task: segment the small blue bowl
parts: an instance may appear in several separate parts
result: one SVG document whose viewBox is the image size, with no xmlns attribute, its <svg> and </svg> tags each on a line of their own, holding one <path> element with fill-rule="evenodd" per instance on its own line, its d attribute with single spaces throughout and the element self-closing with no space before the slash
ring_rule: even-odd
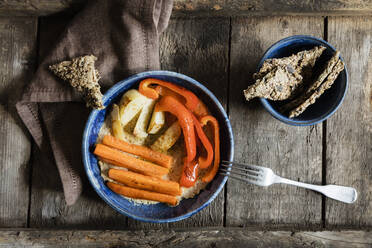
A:
<svg viewBox="0 0 372 248">
<path fill-rule="evenodd" d="M 119 101 L 123 93 L 132 88 L 137 88 L 140 81 L 146 78 L 155 78 L 171 82 L 184 87 L 194 92 L 206 105 L 219 122 L 220 126 L 221 146 L 221 159 L 231 161 L 233 161 L 234 145 L 233 135 L 231 125 L 226 113 L 216 97 L 205 87 L 194 79 L 179 73 L 166 71 L 148 71 L 133 76 L 117 83 L 105 93 L 103 98 L 104 104 L 107 108 L 103 110 L 93 110 L 89 117 L 84 130 L 82 148 L 83 161 L 87 175 L 93 187 L 102 199 L 108 203 L 113 208 L 122 214 L 126 215 L 134 219 L 147 222 L 161 223 L 178 221 L 189 217 L 198 212 L 210 204 L 222 189 L 228 178 L 218 174 L 212 182 L 207 185 L 207 187 L 192 199 L 183 199 L 178 206 L 172 207 L 161 203 L 150 205 L 136 204 L 111 191 L 105 184 L 100 174 L 100 170 L 96 158 L 92 152 L 95 146 L 97 137 L 104 120 L 108 113 L 106 109 L 110 109 L 110 105 Z"/>
<path fill-rule="evenodd" d="M 299 117 L 291 118 L 279 112 L 278 108 L 282 105 L 284 101 L 272 101 L 261 97 L 260 100 L 266 110 L 275 118 L 287 124 L 298 126 L 303 126 L 314 125 L 323 121 L 330 117 L 339 107 L 343 101 L 346 94 L 348 82 L 348 73 L 345 65 L 345 69 L 341 72 L 331 88 L 327 90 L 317 99 L 315 103 L 308 107 Z M 299 35 L 285 38 L 272 45 L 265 53 L 258 65 L 257 72 L 260 69 L 266 59 L 286 57 L 303 50 L 308 50 L 313 48 L 316 46 L 325 46 L 326 48 L 322 55 L 317 61 L 315 65 L 315 71 L 320 70 L 336 51 L 334 47 L 327 42 L 321 39 L 311 36 Z M 344 61 L 341 56 L 340 55 L 340 60 Z"/>
</svg>

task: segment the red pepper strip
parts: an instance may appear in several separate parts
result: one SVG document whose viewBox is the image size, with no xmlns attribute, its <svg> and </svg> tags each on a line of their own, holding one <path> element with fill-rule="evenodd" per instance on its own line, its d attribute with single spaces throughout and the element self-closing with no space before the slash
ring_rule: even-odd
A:
<svg viewBox="0 0 372 248">
<path fill-rule="evenodd" d="M 158 99 L 160 92 L 156 89 L 150 87 L 153 83 L 165 87 L 181 96 L 185 99 L 185 105 L 189 110 L 193 112 L 198 116 L 203 116 L 208 114 L 207 108 L 205 106 L 198 98 L 195 94 L 188 90 L 172 83 L 157 79 L 152 78 L 149 78 L 142 80 L 139 86 L 139 92 L 147 97 L 154 99 Z"/>
<path fill-rule="evenodd" d="M 203 102 L 201 101 L 200 100 L 197 106 L 194 110 L 193 112 L 196 116 L 200 118 L 201 117 L 205 116 L 209 114 L 207 109 Z"/>
<path fill-rule="evenodd" d="M 197 150 L 200 149 L 202 149 L 202 145 L 199 137 L 197 135 L 196 137 L 196 144 Z"/>
<path fill-rule="evenodd" d="M 209 167 L 211 164 L 213 160 L 213 148 L 208 138 L 205 134 L 200 123 L 197 118 L 193 115 L 192 115 L 194 123 L 194 124 L 198 137 L 199 138 L 207 153 L 207 157 L 200 156 L 198 160 L 199 162 L 200 168 L 204 169 Z"/>
<path fill-rule="evenodd" d="M 174 91 L 171 90 L 163 86 L 158 85 L 155 89 L 158 93 L 158 94 L 162 96 L 169 95 L 174 97 L 179 101 L 184 104 L 186 104 L 186 101 L 184 97 Z M 208 115 L 208 111 L 206 107 L 203 102 L 199 100 L 199 102 L 193 112 L 196 116 L 201 117 L 207 115 Z"/>
<path fill-rule="evenodd" d="M 199 100 L 196 95 L 182 87 L 179 86 L 162 80 L 152 78 L 148 78 L 141 81 L 139 88 L 139 92 L 144 95 L 150 98 L 155 99 L 159 98 L 159 94 L 155 89 L 151 88 L 150 87 L 151 84 L 155 84 L 163 86 L 177 93 L 182 96 L 186 99 L 186 104 L 185 102 L 186 107 L 192 111 L 197 107 Z"/>
<path fill-rule="evenodd" d="M 196 154 L 196 143 L 194 127 L 194 123 L 192 115 L 188 109 L 184 105 L 178 101 L 173 97 L 169 96 L 165 96 L 160 98 L 159 102 L 157 103 L 154 111 L 162 111 L 169 112 L 177 117 L 179 124 L 181 127 L 183 132 L 186 150 L 187 152 L 187 161 L 190 162 L 195 158 Z"/>
<path fill-rule="evenodd" d="M 182 176 L 181 174 L 180 183 L 179 181 L 180 186 L 187 187 L 187 188 L 192 187 L 195 183 L 198 176 L 198 170 L 199 164 L 194 160 L 190 162 L 187 161 L 185 157 L 184 163 L 183 170 Z"/>
<path fill-rule="evenodd" d="M 159 94 L 155 89 L 150 87 L 150 84 L 152 84 L 161 80 L 153 79 L 149 78 L 142 81 L 141 82 L 138 89 L 141 94 L 154 100 L 159 98 Z"/>
<path fill-rule="evenodd" d="M 180 102 L 183 104 L 185 104 L 186 103 L 185 98 L 173 91 L 163 86 L 158 85 L 158 86 L 155 87 L 155 89 L 158 93 L 159 95 L 163 96 L 167 95 L 171 96 L 175 98 Z"/>
<path fill-rule="evenodd" d="M 201 123 L 203 126 L 207 124 L 210 121 L 214 128 L 214 163 L 212 168 L 206 173 L 202 179 L 203 182 L 211 182 L 217 173 L 217 172 L 219 168 L 220 160 L 220 143 L 219 130 L 219 126 L 218 122 L 213 116 L 209 115 L 201 118 Z"/>
</svg>

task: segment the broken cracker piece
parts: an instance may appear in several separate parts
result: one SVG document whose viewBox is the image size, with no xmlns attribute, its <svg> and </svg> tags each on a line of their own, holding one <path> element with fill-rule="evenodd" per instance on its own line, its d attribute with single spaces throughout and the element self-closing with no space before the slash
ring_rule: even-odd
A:
<svg viewBox="0 0 372 248">
<path fill-rule="evenodd" d="M 310 97 L 310 96 L 323 82 L 332 71 L 339 59 L 340 53 L 341 52 L 337 51 L 336 52 L 333 56 L 326 64 L 322 72 L 318 77 L 310 86 L 301 96 L 286 104 L 281 107 L 280 110 L 281 112 L 285 112 L 292 109 L 296 107 L 306 100 L 306 99 Z"/>
<path fill-rule="evenodd" d="M 247 101 L 248 101 L 256 97 L 263 97 L 272 100 L 284 100 L 290 97 L 293 91 L 297 84 L 302 81 L 302 77 L 297 73 L 287 66 L 278 66 L 266 74 L 263 78 L 256 80 L 256 83 L 248 87 L 244 92 L 245 97 Z"/>
<path fill-rule="evenodd" d="M 316 61 L 321 55 L 326 48 L 322 46 L 317 46 L 310 50 L 301 51 L 288 57 L 278 58 L 269 59 L 265 60 L 262 66 L 259 71 L 253 75 L 254 79 L 258 79 L 261 78 L 275 67 L 280 66 L 284 66 L 289 65 L 300 74 L 303 74 L 304 68 L 308 68 L 312 69 L 314 66 Z"/>
<path fill-rule="evenodd" d="M 87 107 L 91 107 L 97 109 L 102 109 L 104 108 L 102 100 L 103 95 L 102 95 L 98 81 L 100 78 L 98 70 L 96 70 L 94 65 L 97 58 L 92 55 L 83 56 L 74 58 L 70 61 L 63 61 L 57 64 L 49 66 L 49 69 L 57 76 L 66 81 L 80 93 L 84 99 L 86 103 Z"/>
<path fill-rule="evenodd" d="M 344 70 L 344 63 L 340 60 L 338 60 L 337 64 L 336 64 L 332 70 L 332 71 L 328 76 L 326 80 L 311 94 L 309 98 L 308 98 L 300 105 L 290 112 L 289 117 L 293 118 L 299 115 L 304 112 L 307 108 L 309 106 L 315 102 L 325 91 L 331 87 L 337 78 L 340 73 Z"/>
<path fill-rule="evenodd" d="M 326 48 L 321 45 L 310 50 L 301 51 L 288 57 L 269 59 L 265 60 L 259 71 L 252 76 L 256 81 L 254 85 L 249 86 L 244 92 L 246 100 L 248 101 L 256 97 L 261 97 L 273 100 L 283 100 L 290 99 L 302 92 L 304 81 L 310 79 L 313 67 L 316 61 L 321 55 Z"/>
</svg>

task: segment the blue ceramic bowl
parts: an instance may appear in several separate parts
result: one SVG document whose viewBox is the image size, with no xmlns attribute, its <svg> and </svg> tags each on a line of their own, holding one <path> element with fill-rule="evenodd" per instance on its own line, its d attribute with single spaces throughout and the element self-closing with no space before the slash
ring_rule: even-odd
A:
<svg viewBox="0 0 372 248">
<path fill-rule="evenodd" d="M 99 131 L 107 114 L 109 113 L 111 104 L 119 101 L 123 93 L 132 88 L 137 88 L 140 81 L 150 77 L 172 82 L 193 91 L 206 105 L 219 122 L 220 126 L 221 144 L 221 159 L 233 161 L 234 143 L 232 129 L 228 118 L 222 106 L 214 95 L 205 87 L 195 80 L 187 76 L 178 73 L 166 71 L 150 71 L 137 74 L 116 84 L 106 92 L 103 98 L 104 104 L 107 108 L 103 110 L 93 110 L 89 117 L 84 130 L 82 148 L 83 161 L 87 175 L 93 187 L 102 199 L 108 203 L 113 208 L 119 212 L 140 221 L 160 223 L 178 221 L 189 217 L 198 212 L 210 204 L 222 189 L 228 178 L 218 174 L 212 182 L 207 185 L 206 189 L 192 199 L 183 199 L 177 207 L 171 207 L 162 203 L 150 205 L 135 204 L 108 189 L 100 175 L 100 171 L 96 158 L 92 152 L 94 148 Z"/>
<path fill-rule="evenodd" d="M 314 125 L 323 121 L 330 117 L 339 107 L 343 101 L 346 94 L 348 82 L 348 76 L 346 66 L 344 70 L 341 72 L 331 88 L 325 91 L 322 96 L 317 99 L 315 103 L 308 107 L 302 114 L 295 118 L 291 118 L 279 112 L 278 109 L 281 105 L 285 103 L 284 101 L 271 101 L 261 97 L 260 100 L 266 110 L 275 118 L 287 124 L 298 126 Z M 257 70 L 258 72 L 259 70 L 266 59 L 286 57 L 303 50 L 308 50 L 321 45 L 326 47 L 326 49 L 317 61 L 314 70 L 321 70 L 325 64 L 332 56 L 336 52 L 335 48 L 325 41 L 311 36 L 299 35 L 297 36 L 293 36 L 280 40 L 268 49 L 260 61 Z M 343 61 L 342 57 L 340 56 L 341 60 Z"/>
</svg>

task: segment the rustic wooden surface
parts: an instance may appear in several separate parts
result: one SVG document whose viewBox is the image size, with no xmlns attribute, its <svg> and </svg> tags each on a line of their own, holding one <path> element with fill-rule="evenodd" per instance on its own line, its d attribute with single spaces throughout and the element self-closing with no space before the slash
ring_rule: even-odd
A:
<svg viewBox="0 0 372 248">
<path fill-rule="evenodd" d="M 80 231 L 58 230 L 54 231 L 30 230 L 8 230 L 0 231 L 0 247 L 14 248 L 23 247 L 39 248 L 40 247 L 46 248 L 75 247 L 83 248 L 94 247 L 127 247 L 138 248 L 159 247 L 163 248 L 172 247 L 182 248 L 197 247 L 203 248 L 216 247 L 222 248 L 229 247 L 243 248 L 244 247 L 273 247 L 277 248 L 286 247 L 337 248 L 348 248 L 353 247 L 366 248 L 372 246 L 372 236 L 371 232 L 355 231 L 329 232 L 300 232 L 278 231 L 273 232 L 251 231 L 244 229 L 225 229 L 198 229 L 176 230 L 120 231 Z"/>
<path fill-rule="evenodd" d="M 24 18 L 14 18 L 0 18 L 0 126 L 0 226 L 21 227 L 26 227 L 28 214 L 29 200 L 29 161 L 31 152 L 31 142 L 27 132 L 24 130 L 16 113 L 14 103 L 15 99 L 21 92 L 28 79 L 32 75 L 36 62 L 36 48 L 37 18 L 28 17 Z"/>
<path fill-rule="evenodd" d="M 276 185 L 268 188 L 262 188 L 230 180 L 224 190 L 210 206 L 191 218 L 177 223 L 165 224 L 150 224 L 137 222 L 120 215 L 103 202 L 88 184 L 81 199 L 73 206 L 66 206 L 58 173 L 53 163 L 45 163 L 15 113 L 14 102 L 36 67 L 37 63 L 45 54 L 73 15 L 64 13 L 46 17 L 0 17 L 0 227 L 64 228 L 83 229 L 169 229 L 143 232 L 121 231 L 102 232 L 98 231 L 67 231 L 7 230 L 0 231 L 0 247 L 20 247 L 12 244 L 16 239 L 26 246 L 42 244 L 48 248 L 57 240 L 62 240 L 66 245 L 85 247 L 103 246 L 104 239 L 110 238 L 112 244 L 106 243 L 107 247 L 129 246 L 136 247 L 148 247 L 152 244 L 160 246 L 189 247 L 259 246 L 274 247 L 372 247 L 371 233 L 359 231 L 327 232 L 264 232 L 248 230 L 301 230 L 342 228 L 364 230 L 372 227 L 372 170 L 369 164 L 372 157 L 372 114 L 371 51 L 372 17 L 277 16 L 253 17 L 222 16 L 228 13 L 243 13 L 230 10 L 245 5 L 244 14 L 250 13 L 259 14 L 282 5 L 288 5 L 288 1 L 274 1 L 271 6 L 265 1 L 242 1 L 229 5 L 227 1 L 192 1 L 176 0 L 174 7 L 178 16 L 192 12 L 196 15 L 222 15 L 218 17 L 207 17 L 173 18 L 168 29 L 162 36 L 160 53 L 162 69 L 176 71 L 186 74 L 205 84 L 220 100 L 230 116 L 235 136 L 235 161 L 266 165 L 282 176 L 309 183 L 350 185 L 357 188 L 360 197 L 355 204 L 349 205 L 323 198 L 320 194 L 289 186 Z M 271 117 L 256 100 L 246 104 L 241 92 L 250 83 L 250 79 L 263 52 L 275 41 L 294 34 L 309 34 L 326 39 L 341 51 L 349 71 L 349 90 L 343 106 L 325 123 L 309 127 L 293 127 L 285 125 Z M 54 13 L 68 8 L 77 9 L 84 0 L 76 1 L 20 1 L 0 1 L 0 16 L 6 12 L 22 14 Z M 328 9 L 330 14 L 361 10 L 357 14 L 367 15 L 372 4 L 368 1 L 344 1 L 320 2 L 312 6 L 310 1 L 303 1 L 300 7 L 298 1 L 290 1 L 293 5 L 281 8 L 282 14 L 297 5 L 297 14 L 306 13 L 311 5 L 311 11 Z M 185 232 L 187 227 L 225 226 L 230 228 L 201 231 L 194 229 Z M 231 228 L 243 225 L 249 229 Z"/>
<path fill-rule="evenodd" d="M 363 1 L 357 0 L 335 0 L 331 1 L 295 0 L 266 0 L 262 1 L 256 0 L 174 0 L 173 16 L 215 16 L 238 15 L 260 15 L 264 16 L 271 15 L 316 15 L 320 16 L 327 15 L 372 15 L 372 1 L 368 0 Z M 20 0 L 7 0 L 5 1 L 0 1 L 0 15 L 46 15 L 64 11 L 75 12 L 81 8 L 88 0 L 30 0 L 26 1 Z"/>
<path fill-rule="evenodd" d="M 247 103 L 242 94 L 242 90 L 252 83 L 251 79 L 260 58 L 267 48 L 276 41 L 285 37 L 298 34 L 307 34 L 322 38 L 323 34 L 323 18 L 317 17 L 259 17 L 255 18 L 232 18 L 230 96 L 229 106 L 230 118 L 235 135 L 235 161 L 266 166 L 271 168 L 281 176 L 304 182 L 322 184 L 322 124 L 309 127 L 293 127 L 276 120 L 269 115 L 257 101 Z M 236 180 L 229 180 L 227 186 L 227 210 L 226 217 L 227 225 L 239 226 L 252 224 L 276 226 L 290 225 L 311 226 L 317 226 L 321 225 L 322 201 L 321 195 L 314 192 L 291 186 L 276 185 L 266 188 L 248 185 Z"/>
<path fill-rule="evenodd" d="M 334 226 L 351 226 L 355 227 L 372 226 L 372 170 L 371 166 L 372 156 L 372 59 L 372 18 L 361 18 L 329 18 L 328 40 L 340 50 L 344 57 L 349 73 L 349 86 L 347 95 L 345 101 L 340 109 L 336 113 L 334 117 L 327 122 L 327 161 L 326 165 L 327 173 L 327 183 L 346 185 L 352 185 L 357 189 L 359 198 L 355 204 L 349 205 L 327 200 L 326 209 L 327 225 Z"/>
</svg>

